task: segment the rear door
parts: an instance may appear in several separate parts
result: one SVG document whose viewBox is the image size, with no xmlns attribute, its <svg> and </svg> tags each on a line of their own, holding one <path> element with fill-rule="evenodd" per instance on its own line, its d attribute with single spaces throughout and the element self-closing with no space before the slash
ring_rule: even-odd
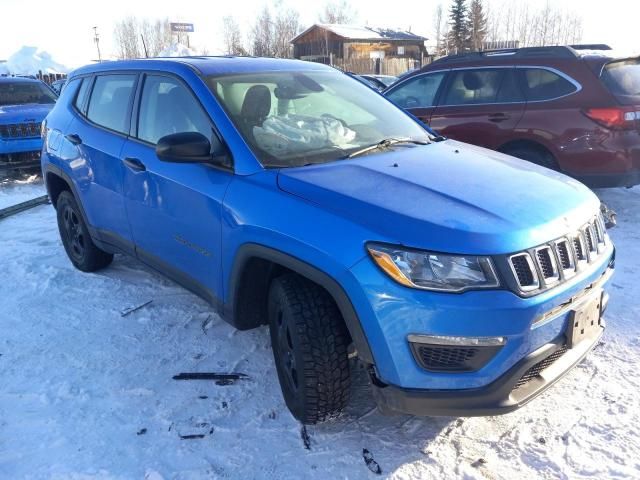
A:
<svg viewBox="0 0 640 480">
<path fill-rule="evenodd" d="M 133 73 L 115 73 L 97 75 L 91 87 L 86 78 L 77 99 L 82 102 L 82 95 L 85 87 L 89 87 L 88 103 L 79 103 L 75 106 L 78 114 L 65 131 L 65 141 L 76 146 L 80 157 L 71 164 L 81 192 L 81 200 L 91 226 L 97 229 L 101 239 L 125 249 L 129 250 L 131 237 L 123 195 L 123 180 L 124 168 L 119 158 L 128 134 L 132 102 L 138 76 Z"/>
<path fill-rule="evenodd" d="M 431 117 L 431 126 L 445 136 L 457 140 L 493 149 L 497 149 L 513 137 L 513 131 L 524 114 L 526 102 L 517 80 L 515 67 L 505 68 L 477 68 L 452 70 L 437 107 Z"/>
<path fill-rule="evenodd" d="M 447 71 L 437 71 L 414 76 L 393 86 L 385 95 L 398 106 L 407 110 L 423 122 L 429 125 L 434 108 L 437 103 L 438 97 L 447 74 Z"/>
</svg>

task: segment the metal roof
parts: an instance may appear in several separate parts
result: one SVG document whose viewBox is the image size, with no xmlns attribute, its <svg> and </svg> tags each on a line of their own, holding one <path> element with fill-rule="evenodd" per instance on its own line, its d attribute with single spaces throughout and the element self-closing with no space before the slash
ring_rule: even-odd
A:
<svg viewBox="0 0 640 480">
<path fill-rule="evenodd" d="M 365 26 L 341 24 L 323 24 L 319 23 L 313 25 L 292 39 L 290 43 L 293 43 L 310 31 L 315 28 L 320 28 L 331 32 L 343 38 L 351 40 L 376 41 L 404 41 L 411 40 L 424 42 L 428 38 L 403 30 L 398 30 Z"/>
</svg>

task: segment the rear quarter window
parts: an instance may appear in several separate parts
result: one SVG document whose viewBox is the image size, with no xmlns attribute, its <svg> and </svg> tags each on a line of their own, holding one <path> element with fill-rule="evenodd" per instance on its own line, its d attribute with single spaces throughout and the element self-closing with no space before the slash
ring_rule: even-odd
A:
<svg viewBox="0 0 640 480">
<path fill-rule="evenodd" d="M 96 78 L 89 102 L 87 112 L 87 116 L 92 122 L 118 132 L 123 133 L 127 133 L 129 128 L 129 104 L 135 85 L 136 75 L 120 74 L 102 75 Z"/>
<path fill-rule="evenodd" d="M 635 59 L 621 60 L 608 63 L 603 69 L 601 77 L 602 81 L 612 94 L 616 96 L 618 100 L 625 104 L 637 104 L 640 100 L 640 59 Z"/>
<path fill-rule="evenodd" d="M 527 68 L 522 69 L 524 94 L 525 94 L 527 101 L 542 101 L 556 99 L 576 92 L 578 88 L 575 84 L 559 74 L 549 70 L 540 68 Z"/>
</svg>

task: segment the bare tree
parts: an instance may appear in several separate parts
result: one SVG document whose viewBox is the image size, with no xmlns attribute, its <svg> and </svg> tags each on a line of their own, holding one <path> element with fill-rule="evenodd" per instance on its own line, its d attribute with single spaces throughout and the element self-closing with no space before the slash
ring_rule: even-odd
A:
<svg viewBox="0 0 640 480">
<path fill-rule="evenodd" d="M 436 55 L 440 56 L 445 54 L 442 51 L 442 47 L 443 43 L 447 43 L 442 41 L 443 25 L 444 20 L 443 11 L 443 7 L 441 3 L 437 5 L 433 20 L 433 24 L 434 30 L 436 37 Z"/>
<path fill-rule="evenodd" d="M 267 4 L 265 5 L 257 17 L 249 35 L 249 41 L 251 46 L 252 54 L 256 56 L 261 56 L 287 58 L 292 57 L 292 50 L 290 42 L 300 31 L 299 15 L 297 11 L 289 8 L 284 8 L 281 1 L 278 1 L 273 5 L 277 12 L 274 18 Z"/>
<path fill-rule="evenodd" d="M 135 17 L 128 17 L 117 22 L 114 27 L 114 39 L 117 45 L 118 51 L 118 57 L 121 59 L 137 58 L 141 57 L 141 52 L 139 46 L 139 41 L 137 25 L 137 21 Z"/>
<path fill-rule="evenodd" d="M 223 28 L 223 37 L 225 48 L 225 53 L 229 55 L 247 55 L 247 51 L 242 44 L 242 38 L 239 25 L 235 19 L 231 16 L 226 16 L 222 18 Z"/>
<path fill-rule="evenodd" d="M 273 42 L 272 19 L 271 14 L 267 5 L 266 4 L 258 15 L 252 28 L 250 35 L 250 39 L 252 54 L 256 56 L 261 56 L 268 57 L 273 55 Z"/>
<path fill-rule="evenodd" d="M 116 44 L 119 58 L 123 59 L 132 58 L 139 58 L 146 55 L 151 57 L 156 56 L 171 43 L 172 35 L 168 19 L 160 20 L 152 22 L 147 19 L 141 19 L 129 16 L 117 22 L 114 27 L 114 40 Z M 142 39 L 144 36 L 144 44 Z"/>
<path fill-rule="evenodd" d="M 291 8 L 284 8 L 280 0 L 274 5 L 278 13 L 277 14 L 273 24 L 273 56 L 281 58 L 290 58 L 292 55 L 292 46 L 290 42 L 300 32 L 299 13 Z"/>
<path fill-rule="evenodd" d="M 341 0 L 339 1 L 330 1 L 325 4 L 318 18 L 320 23 L 331 24 L 349 24 L 356 20 L 357 14 L 347 0 Z"/>
<path fill-rule="evenodd" d="M 582 18 L 578 13 L 570 11 L 564 11 L 548 1 L 541 9 L 534 9 L 526 2 L 513 2 L 505 0 L 502 4 L 498 5 L 493 4 L 487 14 L 487 39 L 495 44 L 499 42 L 512 42 L 517 41 L 520 47 L 571 44 L 580 42 L 583 34 L 582 23 Z"/>
</svg>

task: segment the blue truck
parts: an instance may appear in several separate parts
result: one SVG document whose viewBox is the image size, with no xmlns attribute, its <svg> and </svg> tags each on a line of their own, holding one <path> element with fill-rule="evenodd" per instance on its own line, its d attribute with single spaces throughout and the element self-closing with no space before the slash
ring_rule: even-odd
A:
<svg viewBox="0 0 640 480">
<path fill-rule="evenodd" d="M 514 411 L 546 390 L 586 356 L 602 335 L 615 254 L 602 217 L 598 198 L 579 182 L 554 171 L 492 151 L 443 138 L 379 94 L 345 74 L 324 65 L 291 60 L 230 57 L 193 57 L 112 62 L 80 68 L 71 74 L 58 102 L 45 121 L 42 169 L 66 253 L 78 270 L 92 271 L 109 266 L 115 254 L 131 255 L 207 300 L 229 324 L 244 330 L 268 324 L 278 377 L 287 407 L 300 422 L 313 424 L 338 414 L 348 402 L 351 376 L 349 357 L 357 356 L 368 372 L 374 397 L 382 411 L 427 415 L 491 415 Z"/>
<path fill-rule="evenodd" d="M 0 77 L 0 172 L 26 168 L 37 168 L 40 164 L 40 156 L 42 147 L 41 130 L 41 123 L 55 103 L 57 97 L 51 89 L 39 80 L 20 77 Z"/>
</svg>

